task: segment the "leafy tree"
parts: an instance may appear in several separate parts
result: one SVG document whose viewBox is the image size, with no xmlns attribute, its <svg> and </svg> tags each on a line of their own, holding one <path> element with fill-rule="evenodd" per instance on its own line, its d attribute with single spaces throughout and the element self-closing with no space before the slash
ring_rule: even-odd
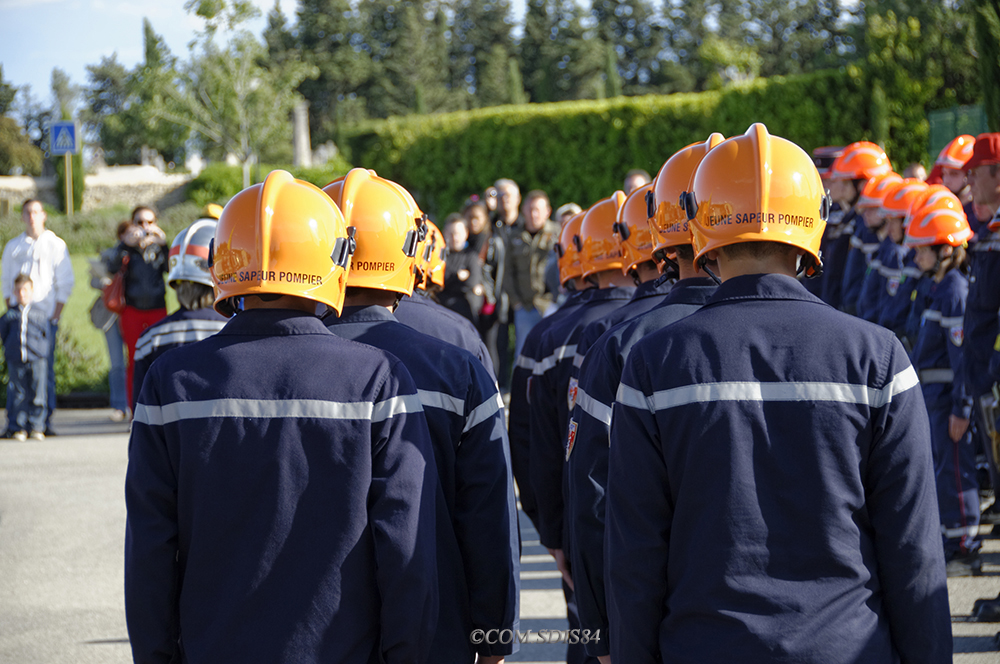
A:
<svg viewBox="0 0 1000 664">
<path fill-rule="evenodd" d="M 0 63 L 0 116 L 6 115 L 11 108 L 18 88 L 3 80 L 3 70 L 2 63 Z"/>
<path fill-rule="evenodd" d="M 444 20 L 444 13 L 434 15 L 427 21 L 413 3 L 405 2 L 399 11 L 399 33 L 393 51 L 384 63 L 382 85 L 384 92 L 382 99 L 386 115 L 417 113 L 421 114 L 451 110 L 453 103 L 452 95 L 447 87 L 447 49 L 442 42 L 441 25 L 437 20 Z"/>
<path fill-rule="evenodd" d="M 13 118 L 5 116 L 0 116 L 0 174 L 9 174 L 19 169 L 26 174 L 37 175 L 41 174 L 42 158 L 42 151 L 36 147 Z"/>
<path fill-rule="evenodd" d="M 453 89 L 465 89 L 469 97 L 469 106 L 489 106 L 496 97 L 492 90 L 495 85 L 494 81 L 485 84 L 492 91 L 483 99 L 478 93 L 478 89 L 486 75 L 484 70 L 490 63 L 490 58 L 502 52 L 495 47 L 501 47 L 504 58 L 500 64 L 505 70 L 508 66 L 505 60 L 513 50 L 511 9 L 509 0 L 454 0 L 453 9 L 451 48 L 451 58 L 453 66 Z"/>
<path fill-rule="evenodd" d="M 660 27 L 654 19 L 654 11 L 649 0 L 592 0 L 591 15 L 597 23 L 599 36 L 605 43 L 613 45 L 622 89 L 625 94 L 641 94 L 649 91 L 648 87 L 659 68 L 657 60 L 661 47 Z M 609 76 L 609 94 L 616 88 Z"/>
<path fill-rule="evenodd" d="M 243 166 L 244 186 L 250 186 L 250 166 L 261 151 L 278 142 L 290 140 L 291 129 L 288 116 L 299 97 L 294 90 L 314 69 L 300 62 L 289 60 L 281 67 L 264 68 L 259 63 L 266 51 L 262 43 L 240 26 L 257 11 L 243 1 L 229 4 L 222 0 L 203 0 L 199 5 L 188 4 L 205 22 L 205 28 L 197 42 L 191 62 L 180 69 L 175 86 L 162 89 L 153 102 L 154 113 L 160 118 L 191 129 L 210 145 L 214 145 L 237 157 Z M 227 44 L 216 44 L 215 35 L 222 26 L 232 35 Z"/>
<path fill-rule="evenodd" d="M 129 112 L 133 103 L 138 101 L 131 92 L 130 73 L 117 59 L 117 54 L 104 58 L 96 65 L 87 65 L 89 84 L 84 91 L 85 104 L 81 116 L 88 133 L 103 149 L 105 160 L 109 163 L 136 163 L 142 143 L 141 128 L 135 112 Z"/>
<path fill-rule="evenodd" d="M 289 28 L 287 19 L 281 9 L 279 0 L 275 0 L 274 7 L 267 13 L 267 26 L 262 35 L 267 48 L 267 57 L 260 63 L 263 67 L 272 64 L 283 65 L 296 52 L 297 44 L 295 36 Z"/>
<path fill-rule="evenodd" d="M 310 102 L 310 126 L 312 135 L 321 141 L 337 134 L 338 125 L 362 119 L 366 116 L 364 99 L 359 100 L 355 89 L 368 78 L 369 60 L 353 46 L 361 40 L 356 27 L 356 21 L 349 0 L 300 0 L 297 16 L 298 40 L 304 62 L 316 68 L 317 76 L 303 80 L 297 90 Z"/>
<path fill-rule="evenodd" d="M 1000 130 L 1000 87 L 996 86 L 1000 78 L 1000 0 L 978 0 L 975 4 L 975 35 L 979 56 L 979 75 L 989 129 L 995 132 Z"/>
<path fill-rule="evenodd" d="M 70 76 L 61 69 L 57 68 L 53 68 L 51 75 L 51 90 L 58 110 L 60 115 L 65 118 L 71 118 L 75 113 L 77 101 L 81 93 L 81 87 L 71 82 Z"/>
<path fill-rule="evenodd" d="M 519 47 L 520 70 L 523 74 L 525 90 L 532 102 L 547 102 L 604 96 L 605 83 L 602 79 L 605 67 L 605 49 L 595 30 L 588 30 L 583 24 L 589 13 L 574 0 L 531 0 L 528 4 L 525 19 L 524 32 Z"/>
</svg>

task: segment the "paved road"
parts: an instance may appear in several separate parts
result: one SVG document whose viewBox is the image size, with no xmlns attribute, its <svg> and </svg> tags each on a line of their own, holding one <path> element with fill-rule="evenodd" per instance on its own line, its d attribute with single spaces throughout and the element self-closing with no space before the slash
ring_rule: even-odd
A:
<svg viewBox="0 0 1000 664">
<path fill-rule="evenodd" d="M 123 664 L 131 661 L 125 626 L 122 593 L 122 557 L 124 522 L 123 483 L 126 462 L 127 426 L 108 422 L 109 411 L 59 411 L 55 426 L 62 435 L 40 442 L 0 441 L 0 662 L 16 664 Z M 1000 539 L 987 542 L 986 576 L 949 581 L 955 639 L 955 661 L 959 664 L 996 664 L 1000 659 L 992 641 L 1000 625 L 965 622 L 975 598 L 1000 594 Z M 566 629 L 565 615 L 557 571 L 529 526 L 522 528 L 523 552 L 521 630 Z M 553 644 L 526 644 L 509 661 L 553 664 L 563 658 L 564 646 Z"/>
</svg>

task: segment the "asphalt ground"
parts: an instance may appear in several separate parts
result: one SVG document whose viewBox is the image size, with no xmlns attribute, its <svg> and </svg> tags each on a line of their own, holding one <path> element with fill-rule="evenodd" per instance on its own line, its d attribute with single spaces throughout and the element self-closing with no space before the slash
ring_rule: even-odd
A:
<svg viewBox="0 0 1000 664">
<path fill-rule="evenodd" d="M 123 495 L 128 425 L 109 421 L 110 410 L 59 410 L 53 426 L 60 435 L 41 441 L 0 440 L 0 664 L 117 664 L 131 661 L 124 616 L 122 559 L 125 513 Z M 1000 624 L 968 622 L 975 599 L 1000 595 L 1000 539 L 988 539 L 984 546 L 984 576 L 949 579 L 956 663 L 963 664 L 997 664 L 1000 660 L 994 641 Z M 521 630 L 563 630 L 567 628 L 558 572 L 526 518 L 522 518 L 522 565 Z M 557 643 L 526 643 L 506 661 L 551 664 L 564 660 L 565 646 Z"/>
</svg>

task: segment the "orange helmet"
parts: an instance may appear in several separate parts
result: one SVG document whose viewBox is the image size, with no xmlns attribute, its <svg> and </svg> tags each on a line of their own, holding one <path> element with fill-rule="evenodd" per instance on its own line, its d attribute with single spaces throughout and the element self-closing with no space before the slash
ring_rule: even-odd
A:
<svg viewBox="0 0 1000 664">
<path fill-rule="evenodd" d="M 914 203 L 923 192 L 930 187 L 924 182 L 915 178 L 907 178 L 890 186 L 885 190 L 881 208 L 884 217 L 907 217 Z"/>
<path fill-rule="evenodd" d="M 960 135 L 947 144 L 941 151 L 933 165 L 960 170 L 964 170 L 964 165 L 972 156 L 974 150 L 975 138 L 970 135 Z"/>
<path fill-rule="evenodd" d="M 431 283 L 439 288 L 444 288 L 444 277 L 448 250 L 442 233 L 434 223 L 428 220 L 428 243 L 430 250 L 427 267 L 429 279 L 425 278 L 420 286 L 426 290 Z"/>
<path fill-rule="evenodd" d="M 347 286 L 393 291 L 409 295 L 414 287 L 414 263 L 422 219 L 414 216 L 413 205 L 402 194 L 398 185 L 378 176 L 374 171 L 356 168 L 328 185 L 323 190 L 342 210 L 347 225 L 356 229 L 356 247 L 348 279 Z"/>
<path fill-rule="evenodd" d="M 652 191 L 652 183 L 647 183 L 635 189 L 627 196 L 624 203 L 618 212 L 618 216 L 613 228 L 614 235 L 619 240 L 622 257 L 622 272 L 627 275 L 641 263 L 652 260 L 652 237 L 649 222 L 647 199 L 647 193 Z"/>
<path fill-rule="evenodd" d="M 897 184 L 901 183 L 904 179 L 899 175 L 891 171 L 870 178 L 865 185 L 862 192 L 859 197 L 855 207 L 860 209 L 881 207 L 884 198 L 888 189 Z"/>
<path fill-rule="evenodd" d="M 913 211 L 906 232 L 904 243 L 908 247 L 941 245 L 946 244 L 957 247 L 972 237 L 973 233 L 969 225 L 960 200 L 944 187 L 945 191 L 936 191 L 926 198 L 922 205 Z"/>
<path fill-rule="evenodd" d="M 582 245 L 579 234 L 586 211 L 581 211 L 570 218 L 562 227 L 560 234 L 559 241 L 554 247 L 557 254 L 560 277 L 560 284 L 565 285 L 568 281 L 582 276 L 583 271 L 580 256 L 580 249 Z"/>
<path fill-rule="evenodd" d="M 845 150 L 844 146 L 825 146 L 816 148 L 812 151 L 813 161 L 822 178 L 828 177 L 830 169 L 834 161 L 843 154 Z"/>
<path fill-rule="evenodd" d="M 587 210 L 584 216 L 579 235 L 582 241 L 582 247 L 580 252 L 583 277 L 607 270 L 622 269 L 623 263 L 620 243 L 614 238 L 614 228 L 619 212 L 625 200 L 625 194 L 619 190 L 611 196 L 596 203 Z"/>
<path fill-rule="evenodd" d="M 868 180 L 874 176 L 893 171 L 892 166 L 884 150 L 873 143 L 862 141 L 851 144 L 845 148 L 844 154 L 837 158 L 830 168 L 829 178 L 836 180 L 850 179 L 855 180 Z"/>
<path fill-rule="evenodd" d="M 783 138 L 770 135 L 763 124 L 754 123 L 744 135 L 727 139 L 707 153 L 695 172 L 690 192 L 682 198 L 691 224 L 696 260 L 702 259 L 708 251 L 743 242 L 770 241 L 788 244 L 805 250 L 811 259 L 804 261 L 806 276 L 819 274 L 822 265 L 819 250 L 831 203 L 814 164 L 809 155 L 797 145 Z"/>
<path fill-rule="evenodd" d="M 232 300 L 241 296 L 259 294 L 294 295 L 326 304 L 339 314 L 342 308 L 353 244 L 341 212 L 324 192 L 310 183 L 295 179 L 288 172 L 277 170 L 267 175 L 263 183 L 251 186 L 234 196 L 222 212 L 210 252 L 209 262 L 216 293 L 215 308 L 221 315 L 232 316 L 236 309 Z"/>
<path fill-rule="evenodd" d="M 653 235 L 654 255 L 658 255 L 669 247 L 692 244 L 687 214 L 680 202 L 682 193 L 689 191 L 691 181 L 695 171 L 707 152 L 724 141 L 722 134 L 712 133 L 706 141 L 691 144 L 683 148 L 670 157 L 661 168 L 654 181 L 653 203 L 655 207 L 654 214 L 650 216 L 650 225 Z"/>
<path fill-rule="evenodd" d="M 932 206 L 940 204 L 942 198 L 947 198 L 944 194 L 951 194 L 950 190 L 944 185 L 939 184 L 930 185 L 919 193 L 913 201 L 909 212 L 906 216 L 904 222 L 904 228 L 910 224 L 915 214 L 922 208 L 926 206 Z"/>
</svg>

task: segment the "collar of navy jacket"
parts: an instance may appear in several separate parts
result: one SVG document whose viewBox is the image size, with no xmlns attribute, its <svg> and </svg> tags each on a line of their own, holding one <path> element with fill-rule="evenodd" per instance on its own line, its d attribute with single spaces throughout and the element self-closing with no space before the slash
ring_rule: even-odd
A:
<svg viewBox="0 0 1000 664">
<path fill-rule="evenodd" d="M 661 283 L 661 278 L 655 278 L 641 283 L 636 287 L 631 301 L 636 301 L 646 298 L 665 295 L 670 291 L 675 282 L 674 280 L 663 280 Z"/>
<path fill-rule="evenodd" d="M 241 312 L 232 318 L 218 334 L 222 335 L 275 336 L 309 334 L 332 334 L 316 315 L 289 309 L 253 309 Z"/>
<path fill-rule="evenodd" d="M 754 274 L 733 277 L 724 281 L 707 303 L 707 307 L 730 301 L 753 299 L 764 300 L 801 300 L 821 304 L 825 304 L 821 299 L 813 295 L 795 278 L 779 274 Z"/>
</svg>

